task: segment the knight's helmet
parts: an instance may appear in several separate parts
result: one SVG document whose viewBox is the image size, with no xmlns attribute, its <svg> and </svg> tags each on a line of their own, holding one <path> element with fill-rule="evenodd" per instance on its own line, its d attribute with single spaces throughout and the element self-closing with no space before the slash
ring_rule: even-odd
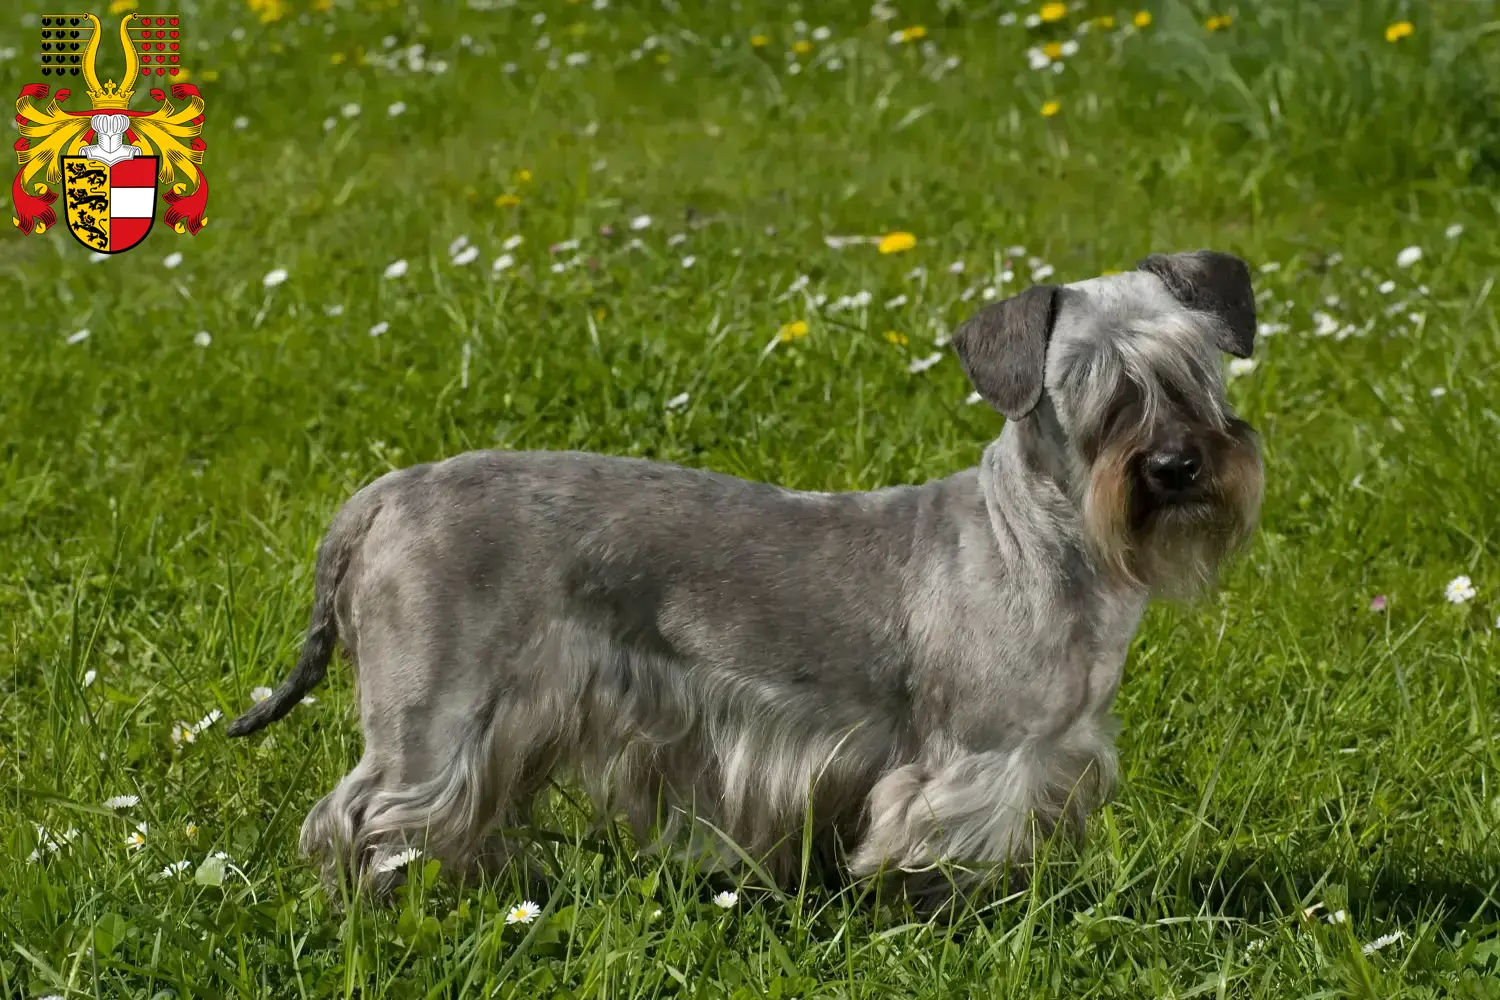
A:
<svg viewBox="0 0 1500 1000">
<path fill-rule="evenodd" d="M 127 110 L 139 79 L 148 79 L 153 73 L 167 83 L 182 72 L 185 63 L 180 17 L 176 14 L 128 14 L 121 19 L 119 31 L 125 62 L 125 71 L 118 85 L 112 78 L 101 82 L 96 73 L 96 61 L 102 33 L 99 19 L 91 13 L 45 14 L 40 19 L 41 31 L 40 60 L 42 76 L 83 76 L 93 110 Z"/>
</svg>

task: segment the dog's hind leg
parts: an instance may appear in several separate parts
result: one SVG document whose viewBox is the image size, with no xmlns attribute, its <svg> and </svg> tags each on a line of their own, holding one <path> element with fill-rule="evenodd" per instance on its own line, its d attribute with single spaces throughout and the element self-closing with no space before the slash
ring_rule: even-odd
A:
<svg viewBox="0 0 1500 1000">
<path fill-rule="evenodd" d="M 446 874 L 465 876 L 481 853 L 494 854 L 486 836 L 494 826 L 521 813 L 550 768 L 550 752 L 558 726 L 547 721 L 545 709 L 502 680 L 502 664 L 456 655 L 451 643 L 420 624 L 437 616 L 411 614 L 423 610 L 421 598 L 397 591 L 395 600 L 364 609 L 357 631 L 358 688 L 364 755 L 352 772 L 309 813 L 301 834 L 304 853 L 322 856 L 332 875 L 337 866 L 366 882 L 378 895 L 400 881 L 406 866 L 399 860 L 411 848 L 442 862 Z"/>
</svg>

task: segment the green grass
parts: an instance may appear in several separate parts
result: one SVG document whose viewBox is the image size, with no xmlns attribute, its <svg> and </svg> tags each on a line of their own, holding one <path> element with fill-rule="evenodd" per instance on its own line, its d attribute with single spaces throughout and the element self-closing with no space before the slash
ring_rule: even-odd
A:
<svg viewBox="0 0 1500 1000">
<path fill-rule="evenodd" d="M 1500 329 L 1493 286 L 1500 258 L 1500 7 L 1493 1 L 1158 4 L 1146 30 L 1123 29 L 1135 12 L 1096 2 L 1038 30 L 1000 23 L 1010 4 L 901 5 L 889 24 L 861 5 L 524 3 L 510 9 L 348 4 L 262 24 L 247 8 L 212 0 L 181 6 L 208 115 L 209 226 L 195 238 L 157 229 L 142 248 L 98 264 L 66 233 L 0 239 L 0 618 L 4 624 L 0 701 L 0 994 L 85 996 L 652 997 L 1500 997 Z M 1079 852 L 1054 851 L 1029 891 L 946 926 L 821 890 L 783 899 L 746 885 L 729 911 L 691 871 L 577 845 L 581 817 L 559 800 L 549 821 L 561 833 L 533 925 L 504 925 L 523 890 L 509 881 L 458 892 L 424 876 L 391 910 L 331 911 L 294 846 L 300 817 L 359 755 L 346 670 L 262 740 L 226 742 L 222 722 L 175 746 L 173 724 L 238 711 L 290 667 L 304 628 L 316 539 L 345 496 L 387 469 L 478 448 L 575 448 L 644 455 L 812 489 L 859 489 L 944 475 L 975 461 L 1001 419 L 976 405 L 951 354 L 917 375 L 906 368 L 977 307 L 1016 243 L 1015 291 L 1040 257 L 1071 281 L 1162 251 L 1206 246 L 1238 252 L 1259 269 L 1263 322 L 1280 324 L 1230 394 L 1264 436 L 1268 487 L 1261 532 L 1214 597 L 1191 609 L 1154 608 L 1134 644 L 1121 696 L 1123 789 Z M 35 30 L 0 25 L 0 87 L 33 82 Z M 1024 50 L 1107 13 L 1059 74 L 1029 70 Z M 448 72 L 398 72 L 359 59 L 418 44 Z M 825 246 L 825 235 L 916 234 L 908 253 Z M 786 62 L 798 19 L 832 30 L 792 75 Z M 1450 605 L 1443 588 L 1463 573 L 1477 597 Z M 809 334 L 766 351 L 781 326 L 799 319 Z M 491 272 L 506 238 L 519 234 L 514 268 Z M 460 235 L 481 250 L 468 266 L 449 261 Z M 49 852 L 33 824 L 77 836 Z M 927 38 L 893 46 L 890 31 L 917 23 Z M 1412 36 L 1388 45 L 1385 25 L 1410 17 Z M 1399 930 L 1402 940 L 1366 957 L 1361 945 Z M 1407 245 L 1425 250 L 1411 269 L 1394 264 Z M 1229 30 L 1206 32 L 1205 17 L 1229 12 Z M 140 802 L 115 813 L 100 804 L 127 793 Z M 868 307 L 828 308 L 865 289 Z"/>
</svg>

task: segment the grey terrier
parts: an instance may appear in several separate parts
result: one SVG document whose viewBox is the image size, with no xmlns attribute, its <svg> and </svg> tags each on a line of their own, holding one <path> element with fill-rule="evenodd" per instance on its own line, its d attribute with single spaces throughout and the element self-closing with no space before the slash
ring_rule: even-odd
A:
<svg viewBox="0 0 1500 1000">
<path fill-rule="evenodd" d="M 1256 434 L 1226 402 L 1219 353 L 1249 357 L 1257 328 L 1249 268 L 1234 255 L 1201 251 L 1147 257 L 1133 270 L 1060 286 L 1038 285 L 983 309 L 957 329 L 952 342 L 972 386 L 1006 421 L 976 467 L 924 484 L 846 493 L 805 492 L 662 463 L 581 453 L 479 451 L 390 473 L 355 494 L 335 517 L 317 555 L 313 609 L 300 661 L 278 690 L 228 727 L 238 737 L 277 721 L 323 678 L 339 638 L 355 667 L 364 756 L 304 820 L 300 846 L 327 866 L 389 888 L 392 862 L 413 846 L 464 872 L 508 857 L 503 827 L 526 826 L 536 794 L 561 774 L 581 780 L 604 823 L 623 816 L 644 848 L 670 843 L 732 865 L 752 857 L 773 880 L 796 880 L 807 857 L 803 840 L 857 879 L 885 872 L 916 894 L 951 898 L 1015 863 L 1021 875 L 1043 836 L 1079 836 L 1085 816 L 1112 796 L 1117 769 L 1111 708 L 1131 640 L 1149 598 L 1186 599 L 1212 582 L 1223 559 L 1252 533 L 1264 486 Z"/>
</svg>

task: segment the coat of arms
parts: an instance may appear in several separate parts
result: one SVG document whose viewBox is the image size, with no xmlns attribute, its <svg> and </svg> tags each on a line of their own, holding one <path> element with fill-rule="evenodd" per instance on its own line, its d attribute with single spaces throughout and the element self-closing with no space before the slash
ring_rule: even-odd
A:
<svg viewBox="0 0 1500 1000">
<path fill-rule="evenodd" d="M 100 82 L 94 70 L 101 25 L 93 14 L 44 15 L 41 19 L 41 74 L 83 76 L 91 106 L 87 112 L 63 109 L 71 91 L 60 87 L 51 95 L 48 83 L 25 85 L 16 103 L 21 138 L 15 143 L 20 167 L 12 186 L 16 226 L 25 234 L 42 234 L 57 222 L 55 186 L 62 185 L 67 229 L 86 246 L 99 253 L 119 253 L 137 246 L 153 228 L 159 187 L 168 206 L 163 219 L 175 232 L 195 234 L 206 224 L 207 182 L 201 168 L 205 144 L 201 138 L 204 102 L 194 84 L 169 82 L 183 71 L 180 19 L 176 14 L 124 16 L 119 30 L 127 64 L 123 82 Z M 169 86 L 171 96 L 157 87 L 149 92 L 158 107 L 148 112 L 128 108 L 138 82 L 154 74 Z"/>
</svg>

